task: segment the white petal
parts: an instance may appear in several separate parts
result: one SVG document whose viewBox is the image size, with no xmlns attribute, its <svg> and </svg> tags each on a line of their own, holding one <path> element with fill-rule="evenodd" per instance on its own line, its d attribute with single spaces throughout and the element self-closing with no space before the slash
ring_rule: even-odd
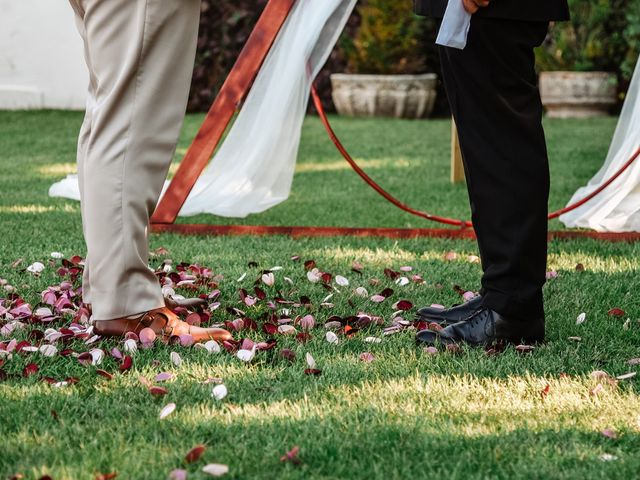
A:
<svg viewBox="0 0 640 480">
<path fill-rule="evenodd" d="M 52 357 L 56 355 L 57 353 L 57 349 L 54 345 L 44 344 L 46 345 L 42 345 L 39 349 L 42 355 L 46 357 Z"/>
<path fill-rule="evenodd" d="M 27 267 L 27 271 L 31 272 L 32 273 L 41 273 L 45 268 L 44 264 L 40 262 L 34 262 L 34 263 L 30 265 Z"/>
<path fill-rule="evenodd" d="M 102 362 L 104 358 L 104 351 L 100 349 L 91 349 L 90 353 L 92 357 L 92 365 L 100 365 Z"/>
<path fill-rule="evenodd" d="M 138 350 L 137 346 L 137 342 L 133 339 L 127 339 L 124 343 L 124 348 L 125 352 L 127 352 L 131 354 L 135 354 Z"/>
<path fill-rule="evenodd" d="M 215 477 L 219 477 L 224 475 L 228 473 L 229 469 L 227 465 L 219 464 L 209 464 L 202 468 L 203 472 Z"/>
<path fill-rule="evenodd" d="M 585 322 L 586 320 L 586 313 L 582 312 L 584 313 L 579 314 L 576 320 L 576 325 L 579 325 Z"/>
<path fill-rule="evenodd" d="M 254 358 L 256 354 L 256 348 L 257 348 L 254 344 L 254 347 L 250 350 L 242 349 L 237 352 L 236 357 L 245 362 L 251 362 Z"/>
<path fill-rule="evenodd" d="M 366 337 L 364 340 L 365 342 L 370 343 L 381 343 L 382 341 L 382 339 L 377 337 Z"/>
<path fill-rule="evenodd" d="M 349 285 L 349 281 L 346 277 L 339 275 L 338 274 L 335 278 L 336 283 L 340 286 L 345 287 Z"/>
<path fill-rule="evenodd" d="M 174 403 L 170 403 L 165 406 L 164 406 L 160 412 L 159 417 L 161 419 L 163 419 L 169 416 L 170 414 L 174 412 L 176 408 L 176 404 Z"/>
<path fill-rule="evenodd" d="M 409 284 L 410 282 L 410 280 L 406 277 L 400 277 L 394 282 L 400 286 L 405 286 Z"/>
<path fill-rule="evenodd" d="M 51 255 L 52 258 L 59 259 L 63 258 L 65 256 L 60 252 L 52 252 Z"/>
<path fill-rule="evenodd" d="M 237 280 L 237 282 L 241 282 L 246 278 L 247 274 L 246 272 L 240 276 Z"/>
<path fill-rule="evenodd" d="M 306 361 L 309 367 L 309 368 L 314 369 L 318 366 L 317 365 L 315 360 L 311 354 L 307 352 L 306 355 Z"/>
<path fill-rule="evenodd" d="M 327 342 L 328 342 L 331 344 L 336 344 L 340 341 L 339 340 L 337 336 L 334 332 L 330 331 L 327 331 L 325 337 Z"/>
<path fill-rule="evenodd" d="M 368 297 L 369 295 L 367 291 L 364 287 L 357 287 L 355 291 L 356 295 L 357 295 L 364 298 Z"/>
<path fill-rule="evenodd" d="M 219 384 L 221 385 L 216 385 L 212 390 L 212 396 L 217 400 L 221 400 L 225 398 L 227 396 L 228 392 L 227 387 L 223 384 Z"/>
<path fill-rule="evenodd" d="M 182 359 L 178 353 L 176 352 L 171 352 L 170 355 L 170 359 L 171 361 L 174 365 L 179 367 L 182 363 Z"/>
</svg>

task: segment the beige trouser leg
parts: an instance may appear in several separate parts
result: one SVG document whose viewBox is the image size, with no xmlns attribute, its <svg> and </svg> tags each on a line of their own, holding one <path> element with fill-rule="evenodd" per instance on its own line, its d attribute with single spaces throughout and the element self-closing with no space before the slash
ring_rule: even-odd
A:
<svg viewBox="0 0 640 480">
<path fill-rule="evenodd" d="M 148 268 L 148 235 L 149 219 L 155 208 L 173 156 L 184 116 L 195 56 L 200 7 L 200 0 L 70 0 L 77 17 L 78 27 L 85 43 L 85 55 L 91 78 L 87 111 L 78 142 L 78 171 L 80 186 L 83 230 L 87 246 L 87 257 L 83 282 L 83 301 L 92 304 L 93 318 L 98 321 L 118 318 L 165 306 L 160 287 L 154 274 Z"/>
</svg>

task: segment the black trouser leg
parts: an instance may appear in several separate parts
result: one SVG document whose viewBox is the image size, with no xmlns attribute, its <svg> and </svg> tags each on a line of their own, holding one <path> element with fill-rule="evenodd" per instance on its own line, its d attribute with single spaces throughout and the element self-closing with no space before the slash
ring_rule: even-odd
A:
<svg viewBox="0 0 640 480">
<path fill-rule="evenodd" d="M 484 305 L 509 318 L 525 320 L 544 317 L 542 290 L 545 281 L 547 247 L 549 172 L 545 139 L 542 124 L 542 107 L 539 94 L 533 49 L 543 41 L 548 27 L 547 22 L 529 22 L 473 17 L 467 47 L 463 50 L 440 47 L 444 83 L 459 133 L 472 212 L 472 218 L 478 241 L 483 266 L 482 290 Z"/>
</svg>

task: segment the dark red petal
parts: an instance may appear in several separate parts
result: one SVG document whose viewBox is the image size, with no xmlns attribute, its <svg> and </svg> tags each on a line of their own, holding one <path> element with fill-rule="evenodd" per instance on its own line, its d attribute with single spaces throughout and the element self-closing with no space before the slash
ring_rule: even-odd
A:
<svg viewBox="0 0 640 480">
<path fill-rule="evenodd" d="M 201 444 L 202 445 L 198 445 L 190 450 L 185 457 L 185 462 L 190 463 L 192 463 L 200 459 L 200 458 L 206 449 L 206 446 Z"/>
<path fill-rule="evenodd" d="M 96 372 L 99 375 L 110 380 L 113 378 L 113 375 L 110 373 L 106 371 L 101 369 L 97 369 Z"/>
<path fill-rule="evenodd" d="M 39 366 L 33 363 L 29 363 L 29 364 L 25 366 L 22 373 L 24 377 L 27 377 L 36 373 L 39 371 Z"/>
<path fill-rule="evenodd" d="M 283 358 L 292 362 L 294 361 L 296 356 L 295 352 L 289 349 L 282 349 L 279 354 Z"/>
<path fill-rule="evenodd" d="M 122 372 L 126 371 L 130 369 L 132 365 L 132 360 L 131 356 L 128 355 L 124 357 L 124 358 L 121 365 L 120 364 L 119 370 Z"/>
<path fill-rule="evenodd" d="M 168 390 L 166 388 L 158 386 L 153 386 L 149 388 L 149 391 L 152 395 L 157 396 L 162 396 L 168 394 Z"/>
<path fill-rule="evenodd" d="M 307 368 L 309 369 L 305 369 L 304 372 L 307 375 L 314 375 L 316 376 L 321 374 L 323 372 L 319 369 L 315 369 Z"/>
<path fill-rule="evenodd" d="M 276 334 L 278 330 L 278 326 L 274 324 L 270 323 L 266 323 L 264 324 L 263 324 L 262 328 L 265 333 L 269 335 L 274 335 Z"/>
<path fill-rule="evenodd" d="M 398 310 L 407 311 L 412 309 L 413 308 L 413 304 L 410 302 L 406 300 L 402 300 L 398 302 L 397 305 Z"/>
<path fill-rule="evenodd" d="M 625 311 L 619 308 L 612 308 L 614 309 L 609 310 L 608 314 L 609 316 L 613 316 L 620 317 L 625 315 Z"/>
</svg>

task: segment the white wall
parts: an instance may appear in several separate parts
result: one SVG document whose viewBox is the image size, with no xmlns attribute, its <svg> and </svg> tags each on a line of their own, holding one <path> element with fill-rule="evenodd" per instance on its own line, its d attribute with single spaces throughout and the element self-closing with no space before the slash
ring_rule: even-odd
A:
<svg viewBox="0 0 640 480">
<path fill-rule="evenodd" d="M 52 108 L 65 109 L 83 109 L 88 80 L 82 49 L 82 42 L 75 26 L 73 10 L 67 0 L 0 0 L 0 109 Z"/>
</svg>

